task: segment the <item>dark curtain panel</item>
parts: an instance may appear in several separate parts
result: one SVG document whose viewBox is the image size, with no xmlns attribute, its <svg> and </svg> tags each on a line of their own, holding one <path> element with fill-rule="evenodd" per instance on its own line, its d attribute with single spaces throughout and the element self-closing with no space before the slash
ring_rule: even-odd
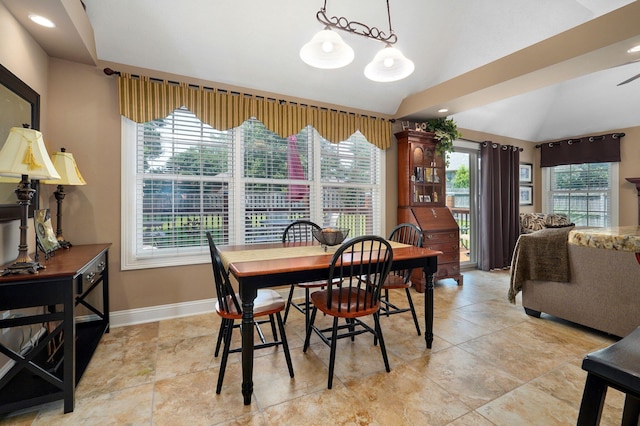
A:
<svg viewBox="0 0 640 426">
<path fill-rule="evenodd" d="M 485 270 L 507 268 L 510 264 L 513 251 L 519 235 L 519 160 L 520 150 L 516 147 L 496 144 L 491 142 L 484 142 L 481 146 L 481 173 L 480 230 L 481 234 L 478 264 L 480 269 Z"/>
<path fill-rule="evenodd" d="M 604 135 L 576 138 L 546 143 L 536 146 L 541 148 L 541 167 L 552 167 L 560 165 L 609 162 L 621 162 L 620 149 L 620 138 L 626 135 L 623 133 L 613 133 Z"/>
</svg>

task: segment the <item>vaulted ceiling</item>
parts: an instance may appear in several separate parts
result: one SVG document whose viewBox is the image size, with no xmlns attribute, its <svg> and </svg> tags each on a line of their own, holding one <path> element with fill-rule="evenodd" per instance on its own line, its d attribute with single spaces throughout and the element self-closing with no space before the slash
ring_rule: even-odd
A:
<svg viewBox="0 0 640 426">
<path fill-rule="evenodd" d="M 81 38 L 79 47 L 34 28 L 19 15 L 50 4 L 61 5 L 72 31 L 80 32 L 73 0 L 1 0 L 52 56 L 88 63 L 106 61 L 304 99 L 396 118 L 419 120 L 444 115 L 454 117 L 459 127 L 536 142 L 640 125 L 640 79 L 618 86 L 622 81 L 640 73 L 640 53 L 629 54 L 626 50 L 640 43 L 640 2 L 624 0 L 390 0 L 392 26 L 398 38 L 397 47 L 416 64 L 415 73 L 401 81 L 380 84 L 366 79 L 362 70 L 383 45 L 361 36 L 339 32 L 355 52 L 355 60 L 345 68 L 330 70 L 315 69 L 300 61 L 298 49 L 323 27 L 315 18 L 324 0 L 236 0 L 227 2 L 204 0 L 83 0 L 95 43 L 93 52 L 91 41 Z M 326 0 L 326 13 L 387 30 L 386 2 L 382 0 Z M 439 108 L 449 108 L 448 114 L 437 113 Z"/>
</svg>

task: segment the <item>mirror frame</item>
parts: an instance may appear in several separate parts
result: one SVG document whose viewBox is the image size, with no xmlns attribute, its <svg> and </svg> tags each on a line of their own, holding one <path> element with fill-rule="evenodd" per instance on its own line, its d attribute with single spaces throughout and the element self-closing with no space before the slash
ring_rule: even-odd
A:
<svg viewBox="0 0 640 426">
<path fill-rule="evenodd" d="M 40 95 L 20 79 L 0 64 L 0 83 L 19 96 L 27 102 L 31 104 L 31 129 L 40 130 Z M 21 209 L 17 202 L 14 204 L 0 204 L 0 222 L 5 222 L 15 220 L 19 220 L 21 216 Z M 33 213 L 39 206 L 39 199 L 37 191 L 39 188 L 38 182 L 32 180 L 31 187 L 37 190 L 29 208 L 29 217 L 33 217 Z"/>
</svg>

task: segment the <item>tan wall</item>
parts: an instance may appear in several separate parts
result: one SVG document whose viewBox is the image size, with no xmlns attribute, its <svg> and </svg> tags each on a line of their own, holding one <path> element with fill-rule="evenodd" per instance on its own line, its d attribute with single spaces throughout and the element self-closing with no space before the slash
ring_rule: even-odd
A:
<svg viewBox="0 0 640 426">
<path fill-rule="evenodd" d="M 44 133 L 47 128 L 47 117 L 48 61 L 48 56 L 6 9 L 3 3 L 0 3 L 0 64 L 17 76 L 39 94 L 41 98 L 41 115 L 40 128 Z M 18 256 L 19 234 L 19 221 L 0 223 L 0 264 L 13 261 Z M 0 190 L 10 192 L 15 189 L 15 184 L 0 184 Z M 28 234 L 28 241 L 33 242 L 36 238 L 31 225 Z M 51 149 L 47 139 L 45 137 L 46 148 Z M 30 243 L 31 248 L 35 243 Z"/>
</svg>

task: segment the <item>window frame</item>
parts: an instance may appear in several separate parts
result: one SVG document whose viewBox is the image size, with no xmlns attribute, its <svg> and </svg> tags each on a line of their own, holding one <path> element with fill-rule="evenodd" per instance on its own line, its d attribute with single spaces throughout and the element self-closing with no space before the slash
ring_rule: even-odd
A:
<svg viewBox="0 0 640 426">
<path fill-rule="evenodd" d="M 179 247 L 164 250 L 160 253 L 149 252 L 149 256 L 142 257 L 137 254 L 137 210 L 142 204 L 142 195 L 139 183 L 143 176 L 139 176 L 136 168 L 138 144 L 137 139 L 137 124 L 125 117 L 121 117 L 121 230 L 121 270 L 129 270 L 210 263 L 209 246 Z M 371 145 L 378 153 L 379 164 L 377 190 L 377 204 L 372 206 L 374 233 L 380 235 L 385 221 L 385 212 L 384 205 L 386 186 L 386 174 L 384 168 L 386 151 Z M 243 175 L 243 163 L 244 148 L 242 132 L 238 131 L 234 133 L 233 166 L 233 175 L 239 177 L 234 180 L 234 193 L 243 195 L 245 186 L 251 179 Z M 320 181 L 321 151 L 322 142 L 314 137 L 313 150 L 313 163 L 307 166 L 314 169 L 309 175 L 315 178 L 310 180 L 310 193 L 321 195 L 322 186 L 332 183 Z M 229 233 L 236 238 L 228 244 L 241 244 L 244 237 L 244 215 L 232 214 L 229 218 Z M 322 196 L 311 196 L 309 208 L 312 221 L 322 224 Z M 244 196 L 230 197 L 228 208 L 236 212 L 245 210 L 241 207 Z"/>
<path fill-rule="evenodd" d="M 609 227 L 614 227 L 618 226 L 619 220 L 619 163 L 615 162 L 610 163 L 609 178 L 609 193 L 611 198 L 610 203 L 610 209 L 608 213 L 610 221 Z M 553 191 L 551 191 L 551 171 L 552 167 L 542 167 L 542 186 L 544 191 L 542 199 L 542 211 L 548 213 L 553 213 L 550 199 L 551 199 Z"/>
</svg>

